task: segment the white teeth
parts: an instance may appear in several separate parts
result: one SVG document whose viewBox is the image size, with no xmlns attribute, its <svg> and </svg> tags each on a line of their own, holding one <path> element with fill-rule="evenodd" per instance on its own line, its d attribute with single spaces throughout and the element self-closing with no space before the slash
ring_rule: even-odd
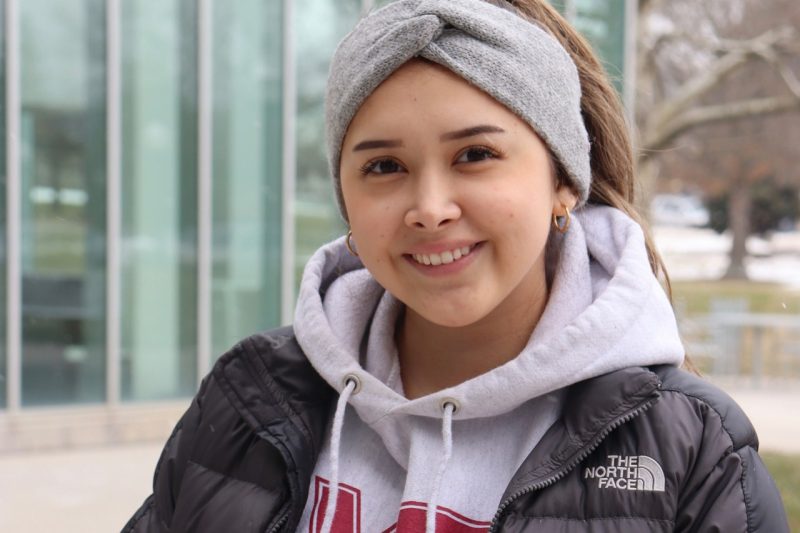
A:
<svg viewBox="0 0 800 533">
<path fill-rule="evenodd" d="M 444 264 L 449 264 L 467 255 L 471 252 L 472 248 L 471 246 L 466 246 L 449 251 L 445 251 L 440 254 L 413 254 L 412 256 L 415 261 L 421 264 L 437 266 Z"/>
</svg>

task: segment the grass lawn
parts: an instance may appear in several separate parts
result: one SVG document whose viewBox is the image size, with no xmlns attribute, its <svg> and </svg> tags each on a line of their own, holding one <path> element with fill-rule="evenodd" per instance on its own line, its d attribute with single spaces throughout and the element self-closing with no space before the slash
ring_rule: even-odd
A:
<svg viewBox="0 0 800 533">
<path fill-rule="evenodd" d="M 747 281 L 721 281 L 677 281 L 672 284 L 673 298 L 677 306 L 690 315 L 708 313 L 711 309 L 713 300 L 724 301 L 740 301 L 745 304 L 746 310 L 753 313 L 788 314 L 800 314 L 800 291 L 787 289 L 777 284 Z"/>
<path fill-rule="evenodd" d="M 687 282 L 673 282 L 673 297 L 677 309 L 687 316 L 705 315 L 711 311 L 714 301 L 721 303 L 724 310 L 726 302 L 731 302 L 732 310 L 736 307 L 736 303 L 743 304 L 747 311 L 753 313 L 782 314 L 800 314 L 800 291 L 787 289 L 781 285 L 766 283 L 726 281 L 707 281 Z M 765 452 L 761 454 L 781 493 L 789 521 L 790 530 L 800 532 L 800 454 L 791 455 Z M 703 360 L 694 361 L 702 368 Z"/>
<path fill-rule="evenodd" d="M 772 453 L 762 453 L 761 455 L 769 470 L 776 482 L 781 493 L 788 517 L 789 521 L 790 531 L 795 531 L 800 532 L 800 455 L 788 455 Z"/>
<path fill-rule="evenodd" d="M 779 324 L 781 316 L 800 317 L 800 290 L 788 288 L 778 284 L 742 281 L 708 280 L 704 281 L 682 281 L 673 283 L 672 290 L 674 306 L 680 323 L 682 336 L 694 364 L 703 373 L 735 371 L 745 375 L 763 374 L 768 377 L 800 379 L 800 328 Z M 775 317 L 775 324 L 772 328 L 759 325 L 715 326 L 714 317 L 731 311 L 756 315 Z"/>
</svg>

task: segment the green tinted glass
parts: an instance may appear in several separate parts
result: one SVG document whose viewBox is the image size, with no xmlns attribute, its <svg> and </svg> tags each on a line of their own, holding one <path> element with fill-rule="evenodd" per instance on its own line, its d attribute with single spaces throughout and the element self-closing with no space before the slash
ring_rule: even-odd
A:
<svg viewBox="0 0 800 533">
<path fill-rule="evenodd" d="M 213 92 L 214 96 L 213 159 L 212 345 L 214 353 L 219 355 L 244 336 L 280 324 L 282 196 L 282 2 L 265 2 L 261 0 L 237 0 L 229 2 L 213 2 Z"/>
<path fill-rule="evenodd" d="M 329 62 L 338 42 L 355 24 L 361 12 L 361 2 L 357 0 L 300 0 L 296 9 L 296 23 L 297 101 L 297 174 L 295 211 L 296 215 L 296 236 L 295 279 L 299 282 L 304 264 L 318 246 L 343 234 L 345 230 L 335 202 L 325 153 L 323 100 Z"/>
<path fill-rule="evenodd" d="M 196 386 L 197 225 L 196 146 L 196 3 L 184 0 L 138 0 L 122 3 L 122 207 L 121 395 L 125 399 L 157 399 L 191 394 Z"/>
<path fill-rule="evenodd" d="M 22 400 L 25 405 L 99 401 L 105 396 L 105 194 L 105 13 L 103 0 L 26 0 L 19 3 L 20 24 L 21 122 L 22 303 Z"/>
<path fill-rule="evenodd" d="M 625 0 L 573 0 L 576 8 L 576 18 L 573 22 L 578 29 L 587 37 L 601 57 L 607 72 L 619 91 L 622 93 L 625 56 Z"/>
</svg>

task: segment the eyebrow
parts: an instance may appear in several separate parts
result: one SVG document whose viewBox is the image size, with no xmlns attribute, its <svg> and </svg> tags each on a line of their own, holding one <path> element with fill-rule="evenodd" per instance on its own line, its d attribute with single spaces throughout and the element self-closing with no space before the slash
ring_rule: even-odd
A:
<svg viewBox="0 0 800 533">
<path fill-rule="evenodd" d="M 478 125 L 475 126 L 451 132 L 446 133 L 440 136 L 440 141 L 451 141 L 488 133 L 505 133 L 505 130 L 497 126 L 491 125 Z"/>
<path fill-rule="evenodd" d="M 403 146 L 402 141 L 398 140 L 367 140 L 361 142 L 354 146 L 353 151 L 367 150 L 371 149 L 382 148 L 388 148 L 399 147 Z"/>
<path fill-rule="evenodd" d="M 441 142 L 456 140 L 489 133 L 505 133 L 505 130 L 497 126 L 491 125 L 479 125 L 443 134 L 439 137 Z M 377 140 L 367 140 L 360 142 L 353 147 L 353 152 L 381 148 L 392 148 L 404 146 L 402 140 L 392 139 L 379 139 Z"/>
</svg>

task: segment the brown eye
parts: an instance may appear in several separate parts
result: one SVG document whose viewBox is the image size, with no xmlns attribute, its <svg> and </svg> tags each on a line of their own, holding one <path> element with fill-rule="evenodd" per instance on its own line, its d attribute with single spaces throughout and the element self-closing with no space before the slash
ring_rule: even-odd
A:
<svg viewBox="0 0 800 533">
<path fill-rule="evenodd" d="M 373 174 L 382 175 L 400 172 L 403 170 L 402 166 L 396 161 L 392 159 L 380 159 L 371 161 L 362 167 L 361 171 L 363 175 Z"/>
<path fill-rule="evenodd" d="M 498 157 L 498 154 L 492 150 L 484 147 L 471 147 L 461 153 L 456 160 L 456 163 L 469 163 L 478 162 Z"/>
</svg>

